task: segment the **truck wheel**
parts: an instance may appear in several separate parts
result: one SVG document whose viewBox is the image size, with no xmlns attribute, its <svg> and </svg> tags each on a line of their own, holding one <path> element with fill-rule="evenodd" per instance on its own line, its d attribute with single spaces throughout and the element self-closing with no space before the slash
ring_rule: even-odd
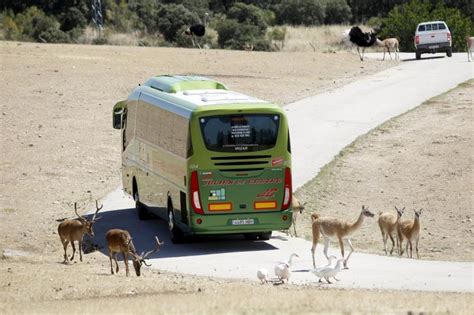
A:
<svg viewBox="0 0 474 315">
<path fill-rule="evenodd" d="M 447 57 L 452 57 L 452 47 L 449 47 L 447 51 Z"/>
<path fill-rule="evenodd" d="M 421 59 L 421 53 L 417 51 L 416 52 L 416 59 L 419 60 Z"/>
<path fill-rule="evenodd" d="M 182 231 L 177 227 L 175 221 L 176 223 L 174 212 L 172 206 L 168 205 L 168 222 L 169 232 L 170 238 L 173 244 L 180 244 L 184 242 L 184 235 Z"/>
<path fill-rule="evenodd" d="M 134 195 L 135 205 L 136 210 L 138 215 L 139 220 L 147 220 L 151 217 L 149 212 L 146 206 L 140 202 L 139 196 L 138 189 L 135 189 Z"/>
</svg>

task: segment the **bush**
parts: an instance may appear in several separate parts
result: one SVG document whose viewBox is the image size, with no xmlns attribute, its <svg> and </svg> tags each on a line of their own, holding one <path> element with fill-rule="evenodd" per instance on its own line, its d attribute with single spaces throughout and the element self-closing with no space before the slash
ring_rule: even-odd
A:
<svg viewBox="0 0 474 315">
<path fill-rule="evenodd" d="M 187 9 L 182 5 L 169 4 L 167 5 L 161 5 L 157 13 L 158 25 L 159 30 L 167 41 L 174 42 L 179 34 L 181 32 L 186 28 L 194 24 L 196 24 L 199 20 L 196 15 L 193 14 Z"/>
<path fill-rule="evenodd" d="M 469 34 L 474 30 L 473 21 L 469 17 L 464 17 L 458 9 L 454 8 L 447 8 L 440 2 L 436 8 L 433 8 L 430 3 L 418 0 L 414 0 L 403 5 L 394 7 L 389 13 L 387 18 L 383 19 L 380 37 L 384 38 L 391 37 L 400 37 L 400 50 L 405 51 L 414 51 L 413 37 L 415 33 L 416 27 L 420 22 L 435 20 L 444 20 L 450 29 L 453 40 L 453 51 L 463 51 L 465 47 L 464 41 L 464 37 Z"/>
<path fill-rule="evenodd" d="M 328 0 L 325 6 L 325 13 L 324 24 L 340 24 L 349 23 L 352 17 L 351 9 L 348 4 L 346 0 Z"/>
<path fill-rule="evenodd" d="M 218 43 L 221 48 L 238 49 L 244 49 L 244 46 L 248 44 L 253 46 L 255 50 L 270 50 L 271 48 L 270 41 L 266 37 L 266 33 L 267 25 L 262 10 L 255 6 L 242 3 L 236 3 L 233 7 L 229 9 L 227 18 L 218 21 L 216 28 L 218 35 Z"/>
<path fill-rule="evenodd" d="M 278 19 L 279 24 L 302 25 L 307 25 L 305 26 L 324 24 L 325 14 L 324 6 L 321 0 L 287 0 L 289 1 L 284 1 L 279 5 L 276 8 Z"/>
</svg>

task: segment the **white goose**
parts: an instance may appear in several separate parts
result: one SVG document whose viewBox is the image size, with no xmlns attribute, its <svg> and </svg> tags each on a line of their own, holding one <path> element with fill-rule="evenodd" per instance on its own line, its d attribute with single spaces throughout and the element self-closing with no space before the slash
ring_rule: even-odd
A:
<svg viewBox="0 0 474 315">
<path fill-rule="evenodd" d="M 317 276 L 318 278 L 319 276 L 319 281 L 320 283 L 322 278 L 323 278 L 330 284 L 329 278 L 333 278 L 338 281 L 340 280 L 335 277 L 339 272 L 340 272 L 342 263 L 343 263 L 344 259 L 339 259 L 334 267 L 330 267 L 332 260 L 336 257 L 333 256 L 329 257 L 329 264 L 320 268 L 312 269 L 311 272 Z"/>
<path fill-rule="evenodd" d="M 298 257 L 300 256 L 294 253 L 292 255 L 291 253 L 289 260 L 285 262 L 280 262 L 275 266 L 274 271 L 276 276 L 280 281 L 283 284 L 285 280 L 288 282 L 291 275 L 291 268 L 293 263 L 293 259 L 294 257 Z"/>
<path fill-rule="evenodd" d="M 260 283 L 264 284 L 268 282 L 268 278 L 269 274 L 268 270 L 264 268 L 262 268 L 257 271 L 257 278 L 262 282 Z"/>
</svg>

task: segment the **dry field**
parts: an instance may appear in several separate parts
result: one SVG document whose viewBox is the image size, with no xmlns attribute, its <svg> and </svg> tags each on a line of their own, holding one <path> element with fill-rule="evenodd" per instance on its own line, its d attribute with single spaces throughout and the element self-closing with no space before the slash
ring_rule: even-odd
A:
<svg viewBox="0 0 474 315">
<path fill-rule="evenodd" d="M 301 223 L 296 225 L 301 229 L 299 234 L 311 240 L 310 213 L 314 211 L 324 216 L 331 216 L 354 221 L 360 212 L 361 206 L 366 204 L 375 213 L 381 211 L 396 214 L 394 207 L 406 207 L 403 218 L 410 219 L 414 217 L 413 210 L 423 208 L 423 213 L 420 219 L 422 227 L 420 243 L 420 255 L 422 259 L 474 262 L 473 188 L 473 143 L 474 128 L 473 119 L 474 79 L 445 94 L 434 98 L 415 109 L 383 124 L 355 141 L 343 150 L 336 159 L 324 168 L 317 177 L 296 192 L 299 199 L 308 202 L 308 209 Z M 357 251 L 372 253 L 383 254 L 383 242 L 376 218 L 366 220 L 360 231 L 354 234 L 352 241 Z M 332 246 L 339 246 L 334 242 Z"/>
<path fill-rule="evenodd" d="M 368 60 L 360 64 L 357 56 L 344 52 L 332 54 L 312 53 L 268 53 L 160 48 L 63 45 L 46 45 L 31 43 L 0 42 L 0 95 L 2 100 L 0 114 L 0 151 L 0 254 L 7 249 L 21 250 L 23 255 L 12 257 L 0 256 L 0 308 L 3 313 L 105 313 L 113 312 L 218 314 L 223 313 L 307 313 L 315 311 L 345 313 L 395 313 L 420 312 L 465 313 L 472 308 L 472 295 L 358 290 L 333 290 L 317 286 L 261 286 L 254 282 L 213 279 L 146 270 L 141 278 L 124 276 L 123 266 L 120 275 L 110 276 L 108 258 L 97 252 L 85 255 L 83 263 L 62 264 L 62 252 L 55 219 L 72 215 L 75 200 L 83 209 L 119 185 L 119 135 L 111 126 L 111 108 L 116 101 L 124 99 L 133 87 L 155 74 L 191 73 L 213 77 L 227 84 L 230 88 L 283 104 L 348 83 L 356 78 L 382 70 L 394 64 Z M 314 194 L 307 200 L 316 204 L 330 197 L 326 194 L 320 198 Z M 454 112 L 448 110 L 444 119 L 458 122 Z M 427 129 L 436 130 L 437 124 L 427 124 Z M 339 189 L 348 189 L 354 183 L 348 183 Z M 381 242 L 373 249 L 380 252 Z M 303 189 L 297 194 L 304 200 Z M 403 137 L 398 141 L 407 147 Z"/>
</svg>

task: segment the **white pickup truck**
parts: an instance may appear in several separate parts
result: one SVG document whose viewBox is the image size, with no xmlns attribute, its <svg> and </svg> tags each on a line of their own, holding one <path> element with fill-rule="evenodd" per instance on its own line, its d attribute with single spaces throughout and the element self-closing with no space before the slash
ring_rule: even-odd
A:
<svg viewBox="0 0 474 315">
<path fill-rule="evenodd" d="M 414 41 L 416 51 L 416 59 L 420 59 L 422 53 L 427 53 L 446 52 L 447 56 L 450 57 L 452 56 L 452 41 L 451 34 L 448 27 L 444 21 L 432 21 L 428 22 L 424 22 L 417 25 Z"/>
</svg>

